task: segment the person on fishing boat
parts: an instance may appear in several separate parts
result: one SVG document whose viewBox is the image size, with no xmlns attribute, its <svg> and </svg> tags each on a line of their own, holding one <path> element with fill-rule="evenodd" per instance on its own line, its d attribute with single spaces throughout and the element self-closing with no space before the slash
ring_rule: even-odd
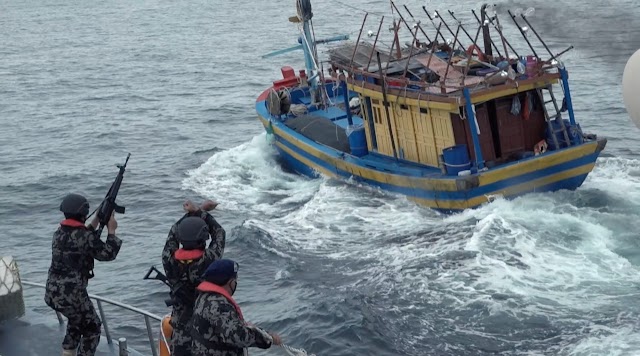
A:
<svg viewBox="0 0 640 356">
<path fill-rule="evenodd" d="M 89 225 L 84 226 L 89 213 L 89 204 L 86 198 L 78 194 L 69 194 L 61 202 L 60 209 L 65 217 L 53 235 L 52 248 L 52 258 L 46 285 L 45 298 L 46 304 L 63 315 L 68 319 L 66 334 L 62 343 L 62 356 L 94 356 L 100 340 L 101 328 L 101 322 L 89 297 L 87 290 L 88 280 L 93 277 L 94 260 L 103 261 L 111 261 L 116 258 L 123 242 L 115 235 L 118 224 L 112 214 L 107 224 L 108 235 L 105 243 L 101 240 L 96 231 L 99 224 L 97 213 Z"/>
<path fill-rule="evenodd" d="M 282 341 L 279 335 L 275 333 L 270 333 L 246 322 L 239 306 L 232 297 L 237 288 L 238 280 L 238 264 L 232 260 L 222 259 L 211 264 L 204 273 L 202 282 L 198 285 L 197 289 L 200 293 L 196 301 L 192 318 L 190 323 L 192 339 L 192 356 L 240 356 L 245 355 L 248 347 L 256 347 L 264 349 L 270 348 L 272 344 L 281 345 Z"/>
<path fill-rule="evenodd" d="M 170 345 L 172 356 L 181 356 L 190 355 L 191 339 L 187 324 L 191 317 L 197 293 L 196 288 L 204 271 L 214 261 L 222 257 L 225 245 L 226 232 L 209 212 L 218 205 L 211 201 L 205 201 L 200 207 L 196 207 L 190 200 L 183 205 L 186 214 L 171 227 L 162 255 L 163 265 L 168 282 L 171 287 L 172 312 L 171 323 L 173 330 Z M 206 242 L 211 235 L 211 241 L 207 247 Z"/>
</svg>

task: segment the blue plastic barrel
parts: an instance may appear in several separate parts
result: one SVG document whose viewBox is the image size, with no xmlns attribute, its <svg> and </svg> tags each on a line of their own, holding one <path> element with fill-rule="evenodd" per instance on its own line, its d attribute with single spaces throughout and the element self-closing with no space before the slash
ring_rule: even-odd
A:
<svg viewBox="0 0 640 356">
<path fill-rule="evenodd" d="M 360 157 L 368 154 L 368 151 L 366 137 L 364 127 L 361 123 L 360 125 L 352 125 L 347 128 L 346 133 L 347 134 L 351 152 L 352 155 Z"/>
<path fill-rule="evenodd" d="M 443 149 L 443 158 L 446 169 L 448 175 L 457 176 L 460 171 L 469 170 L 471 165 L 467 149 L 467 145 L 463 144 L 459 144 L 454 146 Z"/>
</svg>

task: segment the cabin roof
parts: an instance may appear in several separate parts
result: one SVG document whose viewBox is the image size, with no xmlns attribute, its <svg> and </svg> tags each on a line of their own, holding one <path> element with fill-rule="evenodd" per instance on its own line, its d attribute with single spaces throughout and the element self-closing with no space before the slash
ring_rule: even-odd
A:
<svg viewBox="0 0 640 356">
<path fill-rule="evenodd" d="M 426 35 L 429 30 L 425 25 L 413 33 L 411 41 L 402 46 L 399 59 L 396 49 L 400 41 L 393 39 L 393 46 L 383 46 L 379 42 L 366 40 L 343 43 L 328 50 L 329 60 L 334 70 L 347 72 L 351 84 L 374 90 L 381 90 L 377 54 L 380 55 L 383 76 L 388 90 L 402 88 L 405 92 L 404 96 L 415 97 L 429 95 L 429 100 L 462 103 L 462 88 L 468 88 L 475 103 L 475 98 L 493 98 L 512 94 L 513 89 L 544 87 L 557 81 L 559 75 L 551 60 L 559 56 L 552 56 L 550 50 L 548 60 L 532 56 L 514 57 L 515 50 L 511 47 L 512 42 L 522 47 L 522 42 L 531 47 L 531 39 L 503 39 L 504 31 L 499 32 L 496 30 L 497 17 L 493 16 L 489 26 L 479 26 L 479 20 L 472 26 L 456 21 L 455 27 L 451 21 L 451 30 L 455 31 L 458 26 L 458 36 L 448 43 L 440 43 L 434 40 L 439 36 L 444 40 L 444 27 L 439 34 L 435 31 L 435 27 L 431 28 L 430 42 L 418 37 L 419 32 Z M 521 19 L 509 12 L 513 22 L 520 26 L 531 25 L 525 16 L 521 15 Z M 488 41 L 492 42 L 492 49 L 481 49 L 483 38 L 483 32 L 488 33 Z M 459 29 L 463 29 L 468 33 L 478 33 L 477 40 L 472 40 L 471 36 L 463 36 Z M 410 28 L 409 24 L 405 22 L 405 27 Z M 492 39 L 490 30 L 494 31 Z M 419 24 L 411 24 L 416 28 Z M 399 24 L 396 29 L 403 28 Z M 507 43 L 511 49 L 507 51 Z M 540 38 L 541 43 L 548 49 Z M 504 46 L 504 53 L 500 53 Z"/>
</svg>

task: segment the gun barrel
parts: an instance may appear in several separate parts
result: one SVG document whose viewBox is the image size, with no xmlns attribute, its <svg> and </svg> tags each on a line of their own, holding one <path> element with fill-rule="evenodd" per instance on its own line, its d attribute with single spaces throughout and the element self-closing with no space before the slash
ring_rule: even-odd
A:
<svg viewBox="0 0 640 356">
<path fill-rule="evenodd" d="M 100 206 L 98 213 L 98 217 L 100 222 L 100 225 L 97 231 L 99 237 L 104 227 L 107 224 L 111 216 L 114 211 L 123 215 L 125 211 L 125 206 L 120 206 L 115 203 L 123 178 L 126 167 L 131 154 L 129 152 L 123 165 L 118 165 L 119 171 L 114 181 L 108 191 L 103 201 Z"/>
</svg>

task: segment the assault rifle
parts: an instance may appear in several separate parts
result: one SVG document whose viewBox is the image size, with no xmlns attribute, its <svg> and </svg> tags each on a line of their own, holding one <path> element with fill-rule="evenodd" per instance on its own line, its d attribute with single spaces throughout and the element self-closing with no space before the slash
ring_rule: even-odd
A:
<svg viewBox="0 0 640 356">
<path fill-rule="evenodd" d="M 168 282 L 167 277 L 154 266 L 151 266 L 149 270 L 146 274 L 143 279 L 146 280 L 158 280 L 162 282 L 170 288 L 171 288 L 171 284 Z M 172 298 L 170 298 L 165 300 L 165 305 L 170 308 L 173 304 L 173 302 Z M 151 275 L 154 271 L 156 275 L 152 277 Z"/>
<path fill-rule="evenodd" d="M 121 185 L 123 177 L 130 155 L 129 152 L 123 165 L 117 165 L 119 172 L 100 206 L 99 206 L 97 214 L 100 224 L 96 234 L 100 236 L 103 229 L 107 224 L 110 219 L 113 212 L 121 214 L 125 214 L 125 207 L 117 205 L 115 201 Z"/>
</svg>

